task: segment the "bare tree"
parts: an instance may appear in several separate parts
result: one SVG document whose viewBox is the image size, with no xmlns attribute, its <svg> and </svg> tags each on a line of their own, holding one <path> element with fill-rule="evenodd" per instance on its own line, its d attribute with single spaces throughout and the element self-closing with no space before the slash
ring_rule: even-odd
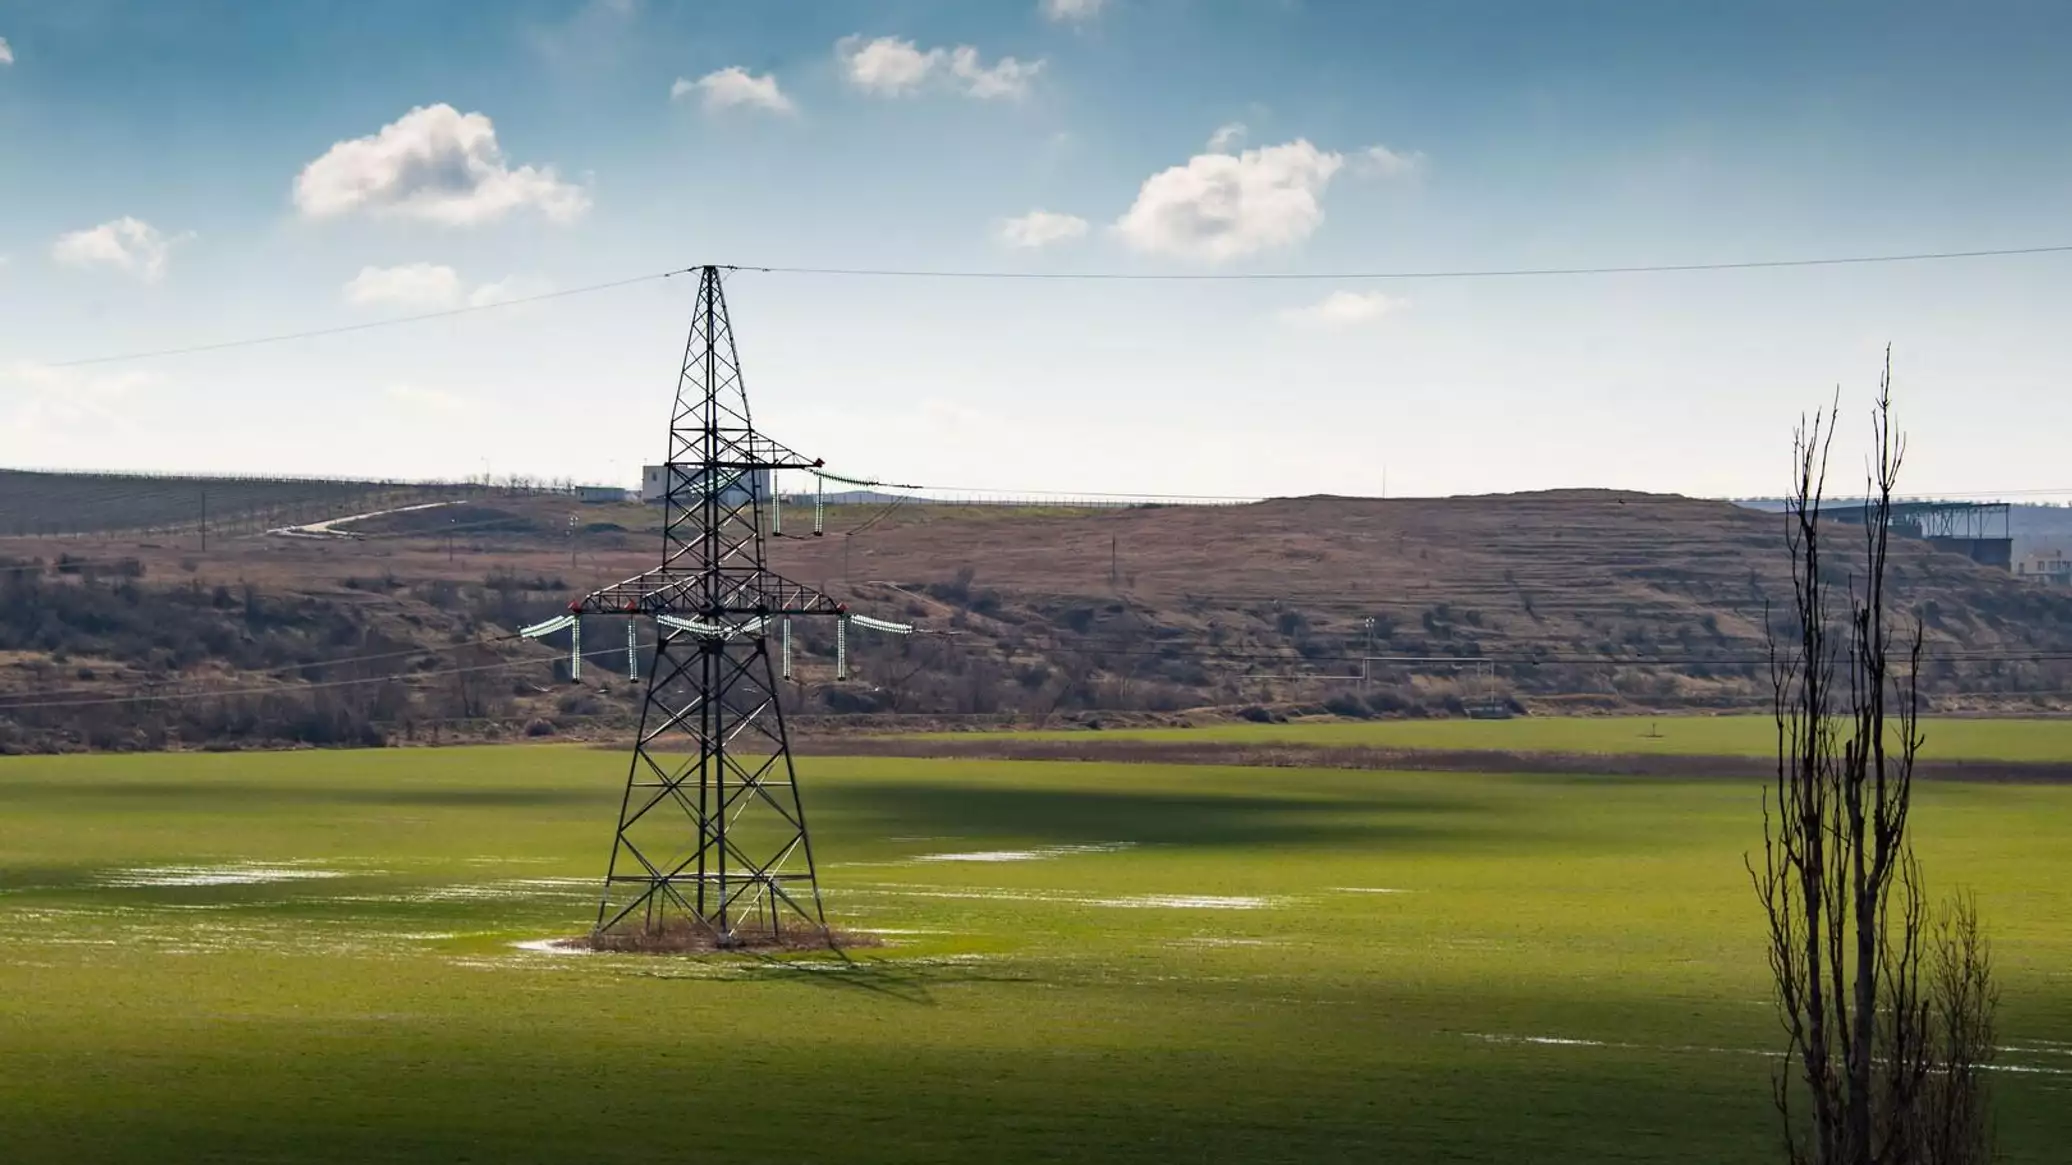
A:
<svg viewBox="0 0 2072 1165">
<path fill-rule="evenodd" d="M 1905 444 L 1892 428 L 1889 351 L 1873 413 L 1874 456 L 1863 515 L 1863 577 L 1850 576 L 1824 562 L 1823 491 L 1836 411 L 1818 414 L 1795 433 L 1795 489 L 1787 507 L 1795 618 L 1791 642 L 1769 631 L 1778 756 L 1775 780 L 1764 801 L 1764 861 L 1747 863 L 1768 923 L 1770 964 L 1787 1041 L 1787 1059 L 1773 1083 L 1790 1161 L 1828 1165 L 1957 1165 L 1991 1159 L 1982 1071 L 1991 1057 L 1994 995 L 1989 951 L 1972 898 L 1956 899 L 1932 925 L 1908 831 L 1914 768 L 1920 745 L 1918 680 L 1923 630 L 1915 619 L 1896 670 L 1886 587 L 1891 509 Z M 1846 630 L 1836 626 L 1835 579 L 1847 578 Z"/>
</svg>

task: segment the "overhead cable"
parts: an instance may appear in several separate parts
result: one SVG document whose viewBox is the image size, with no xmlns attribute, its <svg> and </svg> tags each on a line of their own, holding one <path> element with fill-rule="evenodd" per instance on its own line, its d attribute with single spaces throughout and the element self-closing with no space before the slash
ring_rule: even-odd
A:
<svg viewBox="0 0 2072 1165">
<path fill-rule="evenodd" d="M 196 345 L 90 357 L 44 364 L 47 368 L 70 368 L 106 363 L 195 354 L 316 338 L 465 315 L 586 294 L 669 278 L 695 269 L 677 269 L 520 297 L 404 316 L 390 317 L 351 324 Z"/>
<path fill-rule="evenodd" d="M 1308 272 L 1131 272 L 1109 271 L 1026 271 L 742 265 L 733 269 L 767 274 L 910 278 L 1184 282 L 1426 280 L 1578 276 L 1702 272 L 1900 263 L 2072 253 L 2072 243 L 2011 248 L 1738 261 L 1561 267 L 1367 270 Z"/>
<path fill-rule="evenodd" d="M 774 275 L 969 280 L 1134 282 L 1326 282 L 1459 280 L 1661 274 L 1873 265 L 2072 254 L 2072 243 L 2021 247 L 1733 261 L 1554 267 L 1393 269 L 1322 271 L 1202 271 L 1168 272 L 1081 270 L 1043 271 L 1025 270 L 892 268 L 786 265 L 724 264 L 721 269 Z M 44 363 L 42 367 L 65 368 L 220 351 L 365 331 L 575 296 L 664 279 L 698 270 L 696 266 L 640 275 L 512 299 L 344 325 L 186 346 L 119 353 Z"/>
</svg>

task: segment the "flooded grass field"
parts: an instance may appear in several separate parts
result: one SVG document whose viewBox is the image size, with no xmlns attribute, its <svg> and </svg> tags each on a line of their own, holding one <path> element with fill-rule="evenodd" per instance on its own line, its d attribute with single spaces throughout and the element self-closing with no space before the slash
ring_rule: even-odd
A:
<svg viewBox="0 0 2072 1165">
<path fill-rule="evenodd" d="M 1737 781 L 812 757 L 801 763 L 831 919 L 884 943 L 835 955 L 658 957 L 576 953 L 552 945 L 590 923 L 625 761 L 597 749 L 532 748 L 35 758 L 0 760 L 0 1121 L 8 1160 L 1029 1160 L 1752 1161 L 1775 1148 L 1767 1085 L 1781 1038 L 1766 999 L 1760 924 L 1740 855 L 1758 841 L 1756 785 Z M 1995 934 L 2004 988 L 2002 1068 L 1994 1080 L 2009 1161 L 2055 1161 L 2072 1122 L 2072 787 L 1930 784 L 1918 793 L 1919 849 L 1938 886 L 1962 869 Z"/>
</svg>

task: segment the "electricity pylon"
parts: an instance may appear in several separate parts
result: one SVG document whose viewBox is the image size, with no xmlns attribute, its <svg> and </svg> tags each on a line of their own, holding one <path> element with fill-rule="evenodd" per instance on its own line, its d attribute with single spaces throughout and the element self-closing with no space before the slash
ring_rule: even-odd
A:
<svg viewBox="0 0 2072 1165">
<path fill-rule="evenodd" d="M 717 266 L 703 269 L 671 418 L 664 480 L 661 566 L 572 602 L 569 615 L 653 618 L 655 647 L 596 926 L 600 932 L 635 927 L 653 931 L 686 919 L 724 946 L 782 932 L 787 916 L 826 930 L 806 819 L 784 721 L 769 633 L 777 627 L 788 650 L 790 618 L 834 618 L 846 629 L 846 606 L 767 569 L 764 521 L 776 519 L 773 473 L 781 469 L 811 470 L 822 466 L 759 434 L 752 421 Z"/>
</svg>

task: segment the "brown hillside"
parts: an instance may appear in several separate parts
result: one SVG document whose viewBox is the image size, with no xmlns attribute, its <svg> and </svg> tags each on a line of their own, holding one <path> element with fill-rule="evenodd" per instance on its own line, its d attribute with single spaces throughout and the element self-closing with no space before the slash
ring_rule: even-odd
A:
<svg viewBox="0 0 2072 1165">
<path fill-rule="evenodd" d="M 915 505 L 830 507 L 827 535 L 808 537 L 809 507 L 786 507 L 786 537 L 772 543 L 772 566 L 889 618 L 912 618 L 935 635 L 856 642 L 857 677 L 834 683 L 829 637 L 802 629 L 801 712 L 1055 715 L 1328 704 L 1342 714 L 1423 714 L 1495 699 L 1531 706 L 1746 706 L 1764 697 L 1763 605 L 1789 601 L 1781 518 L 1715 502 L 1604 490 L 1447 499 L 1288 498 L 1244 506 L 1050 510 Z M 286 698 L 308 682 L 381 675 L 379 716 L 355 703 L 374 682 L 323 689 L 346 721 L 363 712 L 379 723 L 363 739 L 440 723 L 556 731 L 623 718 L 629 694 L 623 681 L 579 694 L 556 682 L 550 644 L 464 648 L 487 660 L 540 661 L 496 672 L 490 691 L 456 692 L 453 644 L 555 613 L 573 594 L 651 566 L 659 541 L 652 508 L 514 495 L 353 523 L 359 541 L 214 536 L 205 555 L 193 531 L 144 539 L 0 539 L 12 601 L 0 620 L 0 692 L 9 692 L 18 737 L 75 732 L 77 718 L 136 711 L 19 710 L 34 694 L 275 688 Z M 2072 600 L 1913 541 L 1895 546 L 1893 578 L 1901 607 L 1923 617 L 1932 658 L 1928 686 L 1941 707 L 2054 707 L 2072 679 L 2051 655 L 2072 655 Z M 1493 683 L 1473 679 L 1476 666 L 1369 664 L 1371 683 L 1352 682 L 1367 655 L 1491 660 Z M 584 673 L 593 682 L 623 670 L 623 642 Z M 323 663 L 376 653 L 403 665 Z M 596 629 L 585 640 L 611 651 L 615 632 Z M 183 737 L 217 730 L 200 724 L 166 729 Z"/>
</svg>

